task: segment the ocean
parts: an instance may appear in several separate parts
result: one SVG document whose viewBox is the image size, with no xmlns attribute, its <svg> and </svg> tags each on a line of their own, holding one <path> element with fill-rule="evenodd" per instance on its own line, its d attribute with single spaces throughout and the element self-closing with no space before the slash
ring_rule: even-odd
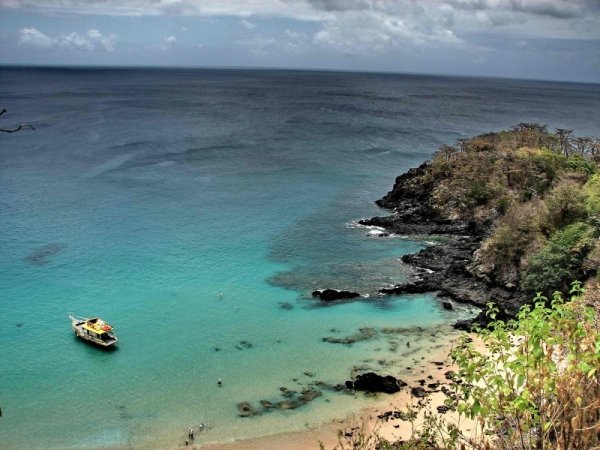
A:
<svg viewBox="0 0 600 450">
<path fill-rule="evenodd" d="M 373 403 L 371 398 L 320 389 L 323 395 L 295 409 L 272 408 L 252 417 L 239 417 L 237 404 L 248 401 L 259 412 L 261 400 L 283 402 L 281 386 L 299 392 L 319 381 L 331 386 L 349 379 L 354 370 L 373 369 L 398 376 L 421 355 L 441 346 L 453 322 L 472 313 L 465 307 L 446 312 L 434 295 L 378 297 L 378 288 L 406 280 L 410 269 L 401 264 L 400 257 L 429 245 L 428 237 L 377 237 L 356 223 L 359 219 L 388 213 L 372 203 L 390 190 L 396 176 L 428 159 L 438 147 L 475 134 L 504 129 L 520 122 L 540 122 L 552 128 L 574 128 L 577 135 L 599 136 L 600 85 L 497 79 L 390 74 L 259 70 L 32 68 L 2 67 L 0 71 L 0 107 L 9 111 L 0 118 L 0 129 L 30 122 L 36 129 L 0 135 L 0 446 L 4 449 L 129 448 L 170 448 L 183 445 L 187 428 L 203 423 L 202 442 L 222 442 L 312 427 Z M 71 312 L 83 316 L 98 315 L 113 324 L 120 341 L 117 351 L 103 351 L 74 338 L 67 315 Z M 365 295 L 360 300 L 324 305 L 310 297 L 313 290 L 328 287 L 355 290 Z M 335 344 L 322 339 L 356 335 L 361 328 L 370 330 L 370 338 L 353 344 Z"/>
</svg>

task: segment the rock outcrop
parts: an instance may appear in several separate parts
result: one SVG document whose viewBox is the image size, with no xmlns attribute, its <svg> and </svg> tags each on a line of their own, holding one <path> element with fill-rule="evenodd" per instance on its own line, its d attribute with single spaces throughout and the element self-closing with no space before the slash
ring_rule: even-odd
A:
<svg viewBox="0 0 600 450">
<path fill-rule="evenodd" d="M 327 289 L 322 290 L 316 290 L 312 292 L 312 297 L 319 298 L 324 301 L 331 301 L 343 299 L 350 299 L 360 297 L 360 293 L 346 290 Z"/>
<path fill-rule="evenodd" d="M 391 394 L 400 391 L 401 387 L 407 386 L 405 382 L 390 375 L 384 376 L 379 375 L 373 372 L 369 372 L 356 376 L 354 382 L 346 381 L 346 387 L 351 385 L 354 390 L 375 393 L 381 392 Z"/>
<path fill-rule="evenodd" d="M 360 221 L 365 225 L 374 225 L 382 227 L 394 234 L 422 235 L 444 235 L 442 240 L 414 254 L 404 256 L 401 260 L 414 268 L 410 283 L 381 288 L 379 293 L 393 295 L 432 292 L 460 303 L 468 303 L 484 308 L 489 302 L 493 302 L 508 316 L 513 316 L 527 300 L 520 292 L 495 284 L 488 279 L 476 276 L 469 270 L 476 252 L 491 229 L 492 222 L 478 222 L 466 220 L 460 218 L 450 219 L 443 217 L 432 204 L 434 185 L 424 174 L 427 167 L 426 163 L 396 178 L 395 186 L 386 196 L 376 202 L 380 206 L 394 210 L 394 214 L 386 217 L 377 217 Z M 485 323 L 485 315 L 480 315 L 476 321 Z"/>
</svg>

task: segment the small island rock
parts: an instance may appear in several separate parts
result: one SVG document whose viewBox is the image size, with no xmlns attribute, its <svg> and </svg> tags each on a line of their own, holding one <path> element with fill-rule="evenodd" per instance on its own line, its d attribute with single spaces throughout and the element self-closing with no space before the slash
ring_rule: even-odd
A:
<svg viewBox="0 0 600 450">
<path fill-rule="evenodd" d="M 312 296 L 319 298 L 324 301 L 330 301 L 342 299 L 350 299 L 355 298 L 360 296 L 360 294 L 356 292 L 345 290 L 327 289 L 322 290 L 316 290 L 312 292 Z"/>
</svg>

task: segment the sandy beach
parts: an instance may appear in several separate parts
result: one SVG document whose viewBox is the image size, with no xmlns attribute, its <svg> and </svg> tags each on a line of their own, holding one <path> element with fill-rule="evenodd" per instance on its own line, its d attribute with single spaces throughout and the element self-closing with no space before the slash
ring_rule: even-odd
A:
<svg viewBox="0 0 600 450">
<path fill-rule="evenodd" d="M 456 343 L 459 335 L 453 336 L 445 347 L 432 352 L 414 368 L 410 377 L 402 377 L 408 385 L 393 395 L 379 394 L 378 401 L 371 407 L 356 412 L 347 416 L 316 427 L 301 431 L 277 434 L 257 438 L 240 440 L 224 443 L 203 442 L 201 433 L 195 440 L 183 448 L 191 448 L 209 450 L 306 450 L 319 449 L 321 444 L 326 450 L 332 450 L 342 442 L 352 442 L 352 437 L 362 433 L 369 433 L 375 431 L 377 435 L 391 442 L 403 439 L 408 439 L 411 435 L 413 426 L 418 426 L 422 422 L 424 410 L 434 412 L 449 422 L 459 425 L 460 429 L 467 435 L 473 432 L 473 424 L 459 418 L 455 412 L 449 411 L 443 415 L 437 412 L 437 407 L 443 405 L 447 397 L 440 389 L 444 386 L 449 386 L 450 382 L 445 375 L 448 371 L 456 369 L 448 355 Z M 423 400 L 426 404 L 413 423 L 392 416 L 384 417 L 386 413 L 405 410 L 411 406 L 415 406 L 420 399 L 411 395 L 411 388 L 423 386 L 428 393 Z M 484 345 L 472 335 L 477 347 Z"/>
</svg>

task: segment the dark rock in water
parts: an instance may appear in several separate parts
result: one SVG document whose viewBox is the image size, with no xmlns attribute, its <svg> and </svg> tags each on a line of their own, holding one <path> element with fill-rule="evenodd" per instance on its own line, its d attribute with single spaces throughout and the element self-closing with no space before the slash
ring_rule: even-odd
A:
<svg viewBox="0 0 600 450">
<path fill-rule="evenodd" d="M 240 346 L 246 349 L 249 349 L 253 347 L 253 344 L 247 341 L 243 340 L 239 342 L 239 344 Z"/>
<path fill-rule="evenodd" d="M 452 310 L 454 309 L 452 303 L 450 302 L 443 302 L 442 305 L 445 310 Z"/>
<path fill-rule="evenodd" d="M 279 305 L 281 309 L 287 310 L 291 310 L 295 307 L 290 303 L 284 302 L 280 302 Z"/>
<path fill-rule="evenodd" d="M 31 254 L 24 258 L 25 261 L 30 264 L 36 266 L 41 266 L 45 265 L 49 262 L 49 258 L 57 254 L 63 250 L 68 246 L 63 243 L 51 243 L 40 247 L 34 250 Z"/>
<path fill-rule="evenodd" d="M 315 377 L 315 373 L 314 372 L 306 371 L 305 370 L 304 375 L 305 375 L 309 377 Z"/>
<path fill-rule="evenodd" d="M 379 289 L 378 293 L 387 294 L 397 295 L 406 294 L 416 294 L 428 292 L 430 291 L 430 287 L 421 283 L 415 282 L 413 283 L 409 283 L 396 285 L 391 287 L 383 288 Z"/>
<path fill-rule="evenodd" d="M 274 404 L 267 400 L 260 400 L 260 402 L 262 406 L 265 410 L 274 408 L 275 406 Z"/>
<path fill-rule="evenodd" d="M 290 410 L 295 409 L 303 405 L 299 401 L 295 400 L 285 400 L 277 403 L 276 406 L 279 409 L 286 410 Z"/>
<path fill-rule="evenodd" d="M 368 327 L 360 328 L 358 332 L 348 336 L 344 337 L 329 337 L 321 338 L 325 342 L 350 345 L 358 342 L 372 339 L 377 336 L 377 331 L 373 328 Z"/>
<path fill-rule="evenodd" d="M 297 392 L 293 390 L 290 390 L 284 387 L 282 387 L 281 389 L 280 387 L 281 395 L 286 398 L 291 398 L 295 396 Z"/>
<path fill-rule="evenodd" d="M 406 386 L 405 382 L 390 375 L 384 376 L 379 375 L 373 372 L 369 372 L 358 376 L 357 376 L 353 384 L 354 389 L 360 391 L 365 391 L 373 393 L 380 392 L 391 394 L 400 391 L 400 387 Z"/>
<path fill-rule="evenodd" d="M 24 323 L 19 322 L 14 325 L 18 328 L 23 327 Z"/>
<path fill-rule="evenodd" d="M 423 387 L 419 386 L 411 388 L 411 395 L 417 398 L 421 398 L 426 397 L 428 393 Z"/>
<path fill-rule="evenodd" d="M 323 290 L 316 290 L 312 292 L 312 296 L 319 298 L 324 301 L 330 301 L 342 299 L 350 299 L 355 298 L 360 296 L 359 293 L 346 290 L 325 289 Z"/>
<path fill-rule="evenodd" d="M 237 405 L 238 411 L 239 416 L 244 417 L 249 417 L 257 415 L 260 415 L 260 412 L 256 411 L 248 402 L 242 402 Z"/>
<path fill-rule="evenodd" d="M 348 381 L 345 381 L 345 385 L 344 385 L 346 389 L 354 389 L 354 382 L 350 380 L 346 380 Z"/>
<path fill-rule="evenodd" d="M 298 400 L 304 404 L 308 403 L 321 396 L 322 392 L 316 389 L 308 388 L 304 388 L 306 389 L 303 389 L 301 394 L 298 398 Z"/>
</svg>

